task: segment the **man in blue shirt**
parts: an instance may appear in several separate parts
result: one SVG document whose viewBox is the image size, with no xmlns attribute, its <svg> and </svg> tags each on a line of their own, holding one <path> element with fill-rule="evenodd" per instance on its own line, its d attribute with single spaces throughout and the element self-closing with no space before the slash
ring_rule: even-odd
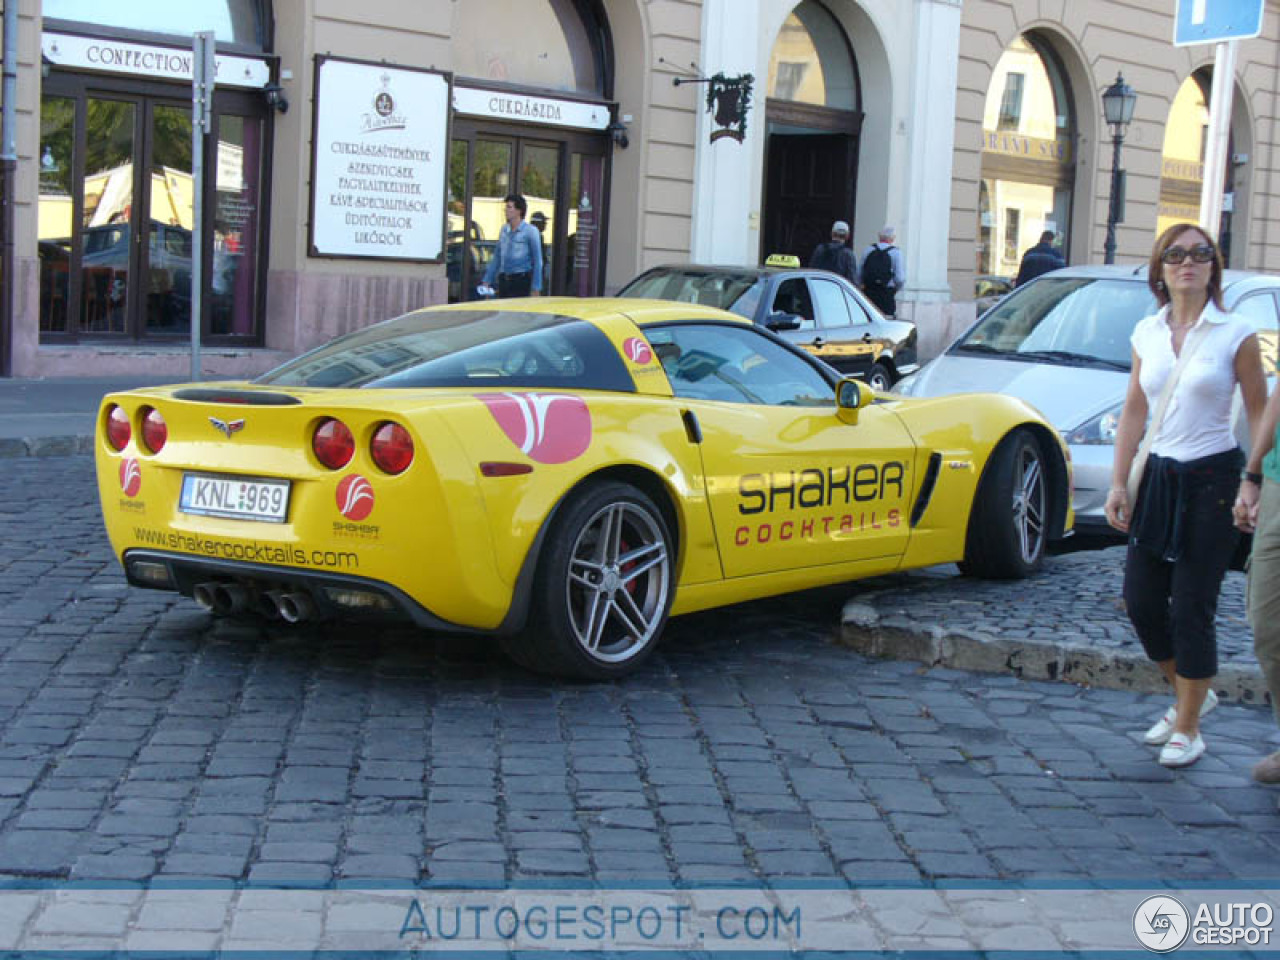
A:
<svg viewBox="0 0 1280 960">
<path fill-rule="evenodd" d="M 483 281 L 484 286 L 492 287 L 496 278 L 498 297 L 540 296 L 543 270 L 541 233 L 524 219 L 527 209 L 526 198 L 516 193 L 505 197 L 505 213 L 507 224 L 502 227 L 493 256 L 486 268 Z"/>
</svg>

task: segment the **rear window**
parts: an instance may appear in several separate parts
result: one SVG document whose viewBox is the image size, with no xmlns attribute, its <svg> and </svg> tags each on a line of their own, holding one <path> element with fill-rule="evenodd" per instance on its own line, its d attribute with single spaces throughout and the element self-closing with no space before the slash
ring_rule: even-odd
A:
<svg viewBox="0 0 1280 960">
<path fill-rule="evenodd" d="M 721 271 L 675 270 L 652 270 L 638 277 L 619 292 L 621 297 L 658 299 L 700 304 L 728 310 L 750 319 L 754 315 L 763 286 L 763 279 L 755 274 L 740 274 Z"/>
<path fill-rule="evenodd" d="M 1056 356 L 1098 361 L 1109 366 L 1129 368 L 1131 364 L 1130 337 L 1138 321 L 1159 309 L 1144 280 L 1045 277 L 1012 292 L 948 350 L 952 353 Z"/>
<path fill-rule="evenodd" d="M 515 387 L 609 390 L 634 393 L 634 383 L 612 343 L 592 324 L 569 317 L 549 314 L 467 309 L 436 312 L 417 312 L 349 334 L 272 370 L 254 382 L 261 384 L 334 388 Z"/>
</svg>

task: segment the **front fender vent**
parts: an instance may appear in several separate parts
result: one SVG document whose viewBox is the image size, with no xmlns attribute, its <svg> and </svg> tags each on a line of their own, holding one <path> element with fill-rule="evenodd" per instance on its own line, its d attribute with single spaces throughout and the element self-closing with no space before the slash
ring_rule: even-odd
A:
<svg viewBox="0 0 1280 960">
<path fill-rule="evenodd" d="M 942 458 L 940 453 L 934 452 L 930 456 L 916 502 L 912 510 L 910 521 L 910 527 L 915 528 L 924 514 L 933 493 L 940 470 Z"/>
</svg>

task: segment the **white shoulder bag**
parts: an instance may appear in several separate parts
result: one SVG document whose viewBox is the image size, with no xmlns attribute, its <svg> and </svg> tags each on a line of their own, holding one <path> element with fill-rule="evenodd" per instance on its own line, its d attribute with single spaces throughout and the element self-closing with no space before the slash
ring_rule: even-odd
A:
<svg viewBox="0 0 1280 960">
<path fill-rule="evenodd" d="M 1187 335 L 1177 362 L 1158 399 L 1156 407 L 1131 466 L 1126 484 L 1127 508 L 1131 520 L 1142 478 L 1153 441 L 1161 425 L 1176 385 L 1189 360 L 1208 329 L 1208 321 L 1198 322 L 1195 328 Z"/>
</svg>

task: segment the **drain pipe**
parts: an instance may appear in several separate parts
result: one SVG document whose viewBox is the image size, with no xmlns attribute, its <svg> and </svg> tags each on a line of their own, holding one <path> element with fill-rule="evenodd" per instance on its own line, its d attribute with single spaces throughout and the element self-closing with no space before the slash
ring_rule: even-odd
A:
<svg viewBox="0 0 1280 960">
<path fill-rule="evenodd" d="M 0 298 L 0 378 L 12 375 L 12 347 L 15 307 L 15 209 L 17 160 L 16 143 L 16 103 L 18 44 L 18 0 L 3 0 L 3 83 L 0 93 L 3 102 L 0 117 L 0 177 L 3 183 L 0 193 Z"/>
</svg>

